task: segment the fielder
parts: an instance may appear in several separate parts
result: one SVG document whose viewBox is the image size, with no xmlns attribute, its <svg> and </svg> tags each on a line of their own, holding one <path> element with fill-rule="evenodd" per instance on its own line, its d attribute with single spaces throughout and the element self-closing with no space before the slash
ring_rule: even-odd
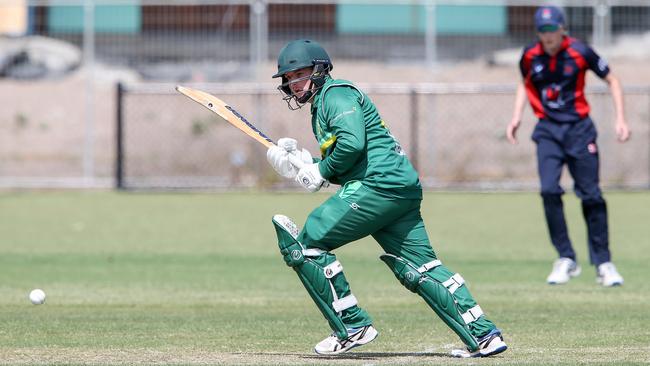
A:
<svg viewBox="0 0 650 366">
<path fill-rule="evenodd" d="M 508 349 L 500 331 L 487 317 L 471 295 L 462 276 L 452 271 L 438 259 L 430 244 L 420 212 L 422 189 L 416 171 L 378 113 L 374 103 L 360 90 L 349 81 L 334 79 L 329 75 L 333 65 L 327 53 L 318 43 L 308 40 L 296 40 L 289 43 L 281 50 L 278 61 L 278 71 L 273 77 L 282 79 L 280 87 L 291 110 L 310 104 L 312 129 L 320 147 L 321 159 L 314 159 L 306 149 L 298 149 L 296 140 L 285 137 L 267 151 L 267 160 L 280 175 L 294 179 L 311 193 L 330 183 L 340 185 L 338 191 L 309 214 L 302 231 L 286 216 L 276 214 L 273 218 L 281 252 L 287 265 L 292 267 L 334 332 L 315 346 L 315 353 L 322 355 L 338 354 L 371 342 L 378 334 L 368 313 L 360 307 L 343 273 L 343 266 L 331 251 L 348 243 L 370 235 L 379 243 L 385 252 L 381 257 L 402 284 L 409 290 L 420 295 L 441 319 L 457 334 L 467 347 L 467 351 L 453 352 L 456 357 L 483 357 L 498 354 Z M 300 168 L 290 162 L 296 157 L 302 162 Z"/>
<path fill-rule="evenodd" d="M 596 267 L 596 281 L 606 287 L 622 285 L 624 280 L 611 261 L 608 233 L 607 208 L 599 186 L 599 155 L 596 141 L 597 131 L 589 115 L 590 109 L 584 94 L 586 71 L 591 70 L 609 84 L 616 112 L 615 130 L 619 141 L 624 143 L 631 135 L 624 114 L 623 98 L 620 82 L 611 72 L 607 62 L 588 46 L 580 41 L 566 35 L 563 13 L 556 6 L 539 7 L 534 18 L 539 41 L 526 47 L 520 61 L 520 70 L 523 78 L 517 90 L 513 115 L 506 131 L 510 143 L 516 144 L 516 132 L 520 124 L 527 94 L 535 115 L 539 118 L 532 137 L 537 145 L 537 156 L 542 198 L 550 238 L 559 256 L 547 278 L 549 284 L 563 284 L 581 273 L 569 236 L 563 209 L 562 195 L 564 191 L 559 183 L 562 171 L 565 164 L 574 180 L 575 193 L 582 200 L 582 211 L 587 227 L 590 262 Z"/>
</svg>

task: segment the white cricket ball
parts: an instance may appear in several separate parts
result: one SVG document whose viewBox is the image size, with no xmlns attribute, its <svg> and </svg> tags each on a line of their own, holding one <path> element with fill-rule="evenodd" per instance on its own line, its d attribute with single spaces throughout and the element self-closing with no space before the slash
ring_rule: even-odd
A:
<svg viewBox="0 0 650 366">
<path fill-rule="evenodd" d="M 39 305 L 44 303 L 45 301 L 46 296 L 44 291 L 40 289 L 35 289 L 30 292 L 29 297 L 30 301 L 35 305 Z"/>
</svg>

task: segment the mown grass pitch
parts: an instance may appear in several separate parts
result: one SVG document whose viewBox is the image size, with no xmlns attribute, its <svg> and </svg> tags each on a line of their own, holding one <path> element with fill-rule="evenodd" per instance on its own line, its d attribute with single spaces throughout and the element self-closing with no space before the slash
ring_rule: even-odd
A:
<svg viewBox="0 0 650 366">
<path fill-rule="evenodd" d="M 443 262 L 463 275 L 483 309 L 503 331 L 510 348 L 506 353 L 488 360 L 457 360 L 446 355 L 461 343 L 417 296 L 404 289 L 379 259 L 380 248 L 371 238 L 347 245 L 336 251 L 359 302 L 372 314 L 380 334 L 376 341 L 339 358 L 316 358 L 311 347 L 330 332 L 293 272 L 280 258 L 270 217 L 282 212 L 302 223 L 309 211 L 326 198 L 326 194 L 154 194 L 99 192 L 0 193 L 0 364 L 387 364 L 628 364 L 650 362 L 650 270 L 650 192 L 607 193 L 613 257 L 626 281 L 624 287 L 608 289 L 596 285 L 593 268 L 587 264 L 585 230 L 578 201 L 570 195 L 564 196 L 570 230 L 584 273 L 565 286 L 552 287 L 543 283 L 555 255 L 548 241 L 539 195 L 533 193 L 505 194 L 426 193 L 422 211 L 433 245 Z M 33 306 L 26 297 L 32 288 L 43 288 L 48 295 L 45 305 Z"/>
</svg>

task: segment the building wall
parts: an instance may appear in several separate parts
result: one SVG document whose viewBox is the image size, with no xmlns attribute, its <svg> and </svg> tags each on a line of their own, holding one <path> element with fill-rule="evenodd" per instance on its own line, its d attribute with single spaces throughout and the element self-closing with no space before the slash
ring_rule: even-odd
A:
<svg viewBox="0 0 650 366">
<path fill-rule="evenodd" d="M 403 4 L 385 5 L 339 4 L 337 10 L 337 30 L 341 33 L 350 33 L 365 34 L 369 33 L 400 34 L 421 34 L 425 32 L 426 24 L 425 25 L 426 8 L 422 5 L 407 5 Z M 507 6 L 454 6 L 442 5 L 435 8 L 435 15 L 436 33 L 441 34 L 488 34 L 493 35 L 504 34 L 508 27 Z"/>
<path fill-rule="evenodd" d="M 139 33 L 142 25 L 141 7 L 130 5 L 100 5 L 95 7 L 94 15 L 95 31 L 99 33 L 105 32 L 116 33 Z M 81 6 L 52 6 L 47 13 L 47 19 L 48 31 L 53 34 L 60 33 L 79 33 L 83 31 L 84 23 L 84 8 Z"/>
</svg>

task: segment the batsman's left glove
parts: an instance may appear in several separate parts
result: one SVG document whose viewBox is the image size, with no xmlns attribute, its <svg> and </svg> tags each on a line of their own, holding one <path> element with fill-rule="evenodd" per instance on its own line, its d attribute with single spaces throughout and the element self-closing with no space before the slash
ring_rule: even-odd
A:
<svg viewBox="0 0 650 366">
<path fill-rule="evenodd" d="M 267 151 L 267 160 L 277 173 L 286 178 L 290 179 L 295 178 L 297 173 L 297 169 L 290 163 L 289 158 L 289 152 L 275 145 L 270 147 Z"/>
<path fill-rule="evenodd" d="M 311 164 L 313 161 L 311 154 L 306 149 L 287 151 L 283 148 L 278 146 L 271 146 L 267 151 L 267 160 L 277 173 L 286 178 L 291 179 L 295 178 L 298 172 L 298 167 L 292 163 L 289 156 L 290 154 L 298 158 L 299 162 L 301 161 L 307 164 Z"/>
<path fill-rule="evenodd" d="M 305 164 L 311 164 L 314 162 L 311 153 L 307 150 L 305 148 L 299 149 L 297 140 L 287 137 L 283 137 L 285 138 L 280 138 L 277 142 L 277 146 L 285 150 L 299 159 L 297 159 L 303 163 L 296 165 L 296 159 L 291 159 L 290 160 L 296 168 L 296 172 Z"/>
</svg>

